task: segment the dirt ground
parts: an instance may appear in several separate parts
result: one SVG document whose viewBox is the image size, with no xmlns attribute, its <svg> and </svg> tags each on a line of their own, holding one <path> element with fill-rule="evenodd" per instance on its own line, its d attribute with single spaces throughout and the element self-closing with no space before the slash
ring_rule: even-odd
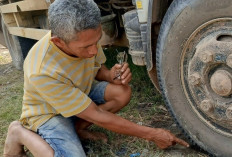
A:
<svg viewBox="0 0 232 157">
<path fill-rule="evenodd" d="M 4 97 L 11 95 L 12 93 L 5 94 L 6 90 L 10 90 L 13 84 L 15 85 L 20 84 L 20 88 L 22 88 L 23 82 L 23 72 L 16 70 L 12 64 L 12 61 L 9 53 L 7 49 L 0 45 L 0 76 L 1 80 L 6 80 L 0 84 L 0 90 L 1 94 L 0 101 L 0 109 L 6 105 L 7 99 Z M 140 151 L 141 156 L 148 156 L 153 157 L 153 156 L 186 157 L 184 156 L 193 157 L 207 157 L 207 155 L 198 149 L 193 147 L 186 148 L 177 145 L 164 151 L 156 151 L 156 153 L 151 153 L 148 147 L 138 146 L 140 148 L 133 150 L 133 152 Z M 173 121 L 171 116 L 168 113 L 164 106 L 159 106 L 159 111 L 151 118 L 146 122 L 146 126 L 160 127 L 168 129 L 176 135 L 181 138 L 186 140 L 179 129 L 178 129 L 176 125 Z M 7 128 L 11 120 L 15 120 L 18 116 L 8 119 L 7 114 L 6 116 L 8 120 L 3 122 L 1 120 L 0 150 L 0 154 L 2 154 L 3 146 L 7 131 Z M 142 116 L 140 119 L 143 119 L 143 115 L 146 115 L 147 111 L 150 110 L 152 104 L 140 103 L 136 108 L 139 110 Z M 125 152 L 123 155 L 123 151 L 128 148 L 125 147 L 121 150 L 117 151 L 122 155 L 115 153 L 111 154 L 106 156 L 129 156 Z M 125 138 L 124 143 L 136 143 L 133 138 Z M 104 155 L 99 155 L 95 153 L 91 153 L 87 156 L 102 156 Z M 125 137 L 120 136 L 116 136 L 114 139 L 123 138 Z M 117 143 L 123 142 L 124 139 L 120 139 Z M 133 121 L 133 116 L 128 118 Z M 15 114 L 20 114 L 20 110 L 19 112 Z M 21 100 L 20 97 L 18 104 Z M 1 118 L 3 117 L 1 114 Z M 6 111 L 9 112 L 11 111 Z M 121 148 L 123 147 L 118 147 Z"/>
</svg>

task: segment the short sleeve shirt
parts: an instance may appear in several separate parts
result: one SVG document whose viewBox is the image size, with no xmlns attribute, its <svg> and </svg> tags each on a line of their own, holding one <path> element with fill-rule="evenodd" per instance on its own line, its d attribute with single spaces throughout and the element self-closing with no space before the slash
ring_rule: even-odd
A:
<svg viewBox="0 0 232 157">
<path fill-rule="evenodd" d="M 91 102 L 91 100 L 88 96 L 93 82 L 96 75 L 101 66 L 106 60 L 105 56 L 100 45 L 98 45 L 98 51 L 97 55 L 91 58 L 81 59 L 83 58 L 72 57 L 60 50 L 51 40 L 51 32 L 50 32 L 33 46 L 24 62 L 24 91 L 22 113 L 20 120 L 23 125 L 30 130 L 37 131 L 37 128 L 54 116 L 60 114 L 65 117 L 69 117 L 78 114 L 87 108 Z"/>
</svg>

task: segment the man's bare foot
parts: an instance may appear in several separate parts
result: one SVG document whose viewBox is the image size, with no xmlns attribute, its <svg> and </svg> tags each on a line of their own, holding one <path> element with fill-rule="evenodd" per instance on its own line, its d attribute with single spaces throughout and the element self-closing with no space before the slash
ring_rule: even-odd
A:
<svg viewBox="0 0 232 157">
<path fill-rule="evenodd" d="M 93 132 L 86 130 L 78 130 L 78 136 L 82 139 L 97 140 L 101 140 L 105 143 L 107 143 L 108 139 L 106 135 L 103 133 L 97 132 Z"/>
<path fill-rule="evenodd" d="M 25 129 L 21 126 L 20 122 L 16 121 L 13 121 L 9 126 L 7 136 L 5 143 L 4 150 L 4 157 L 26 157 L 26 156 L 25 152 L 23 148 L 23 145 L 20 144 L 19 139 L 19 134 L 21 129 Z"/>
</svg>

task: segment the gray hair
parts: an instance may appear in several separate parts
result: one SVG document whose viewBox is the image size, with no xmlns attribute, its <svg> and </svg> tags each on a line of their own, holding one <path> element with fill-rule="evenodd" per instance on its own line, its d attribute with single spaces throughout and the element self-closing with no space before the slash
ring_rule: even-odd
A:
<svg viewBox="0 0 232 157">
<path fill-rule="evenodd" d="M 48 19 L 53 36 L 54 35 L 58 37 L 67 43 L 75 39 L 77 33 L 88 29 L 96 29 L 100 24 L 101 20 L 101 16 L 100 11 L 96 3 L 92 0 L 55 0 L 50 6 L 48 10 Z"/>
</svg>

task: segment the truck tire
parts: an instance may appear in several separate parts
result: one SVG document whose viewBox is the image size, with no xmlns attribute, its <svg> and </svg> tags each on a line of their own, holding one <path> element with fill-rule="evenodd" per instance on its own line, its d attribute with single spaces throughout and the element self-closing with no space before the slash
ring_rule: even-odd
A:
<svg viewBox="0 0 232 157">
<path fill-rule="evenodd" d="M 2 32 L 3 32 L 4 37 L 6 45 L 10 53 L 12 60 L 14 66 L 19 70 L 23 70 L 23 62 L 27 54 L 30 49 L 36 42 L 36 40 L 26 38 L 15 36 L 10 34 L 5 24 L 3 19 L 1 19 Z"/>
<path fill-rule="evenodd" d="M 156 63 L 160 87 L 167 107 L 174 117 L 176 121 L 190 139 L 193 144 L 196 144 L 211 154 L 218 156 L 228 157 L 232 155 L 232 84 L 232 7 L 232 0 L 174 0 L 167 11 L 162 23 L 158 39 L 156 53 Z"/>
</svg>

